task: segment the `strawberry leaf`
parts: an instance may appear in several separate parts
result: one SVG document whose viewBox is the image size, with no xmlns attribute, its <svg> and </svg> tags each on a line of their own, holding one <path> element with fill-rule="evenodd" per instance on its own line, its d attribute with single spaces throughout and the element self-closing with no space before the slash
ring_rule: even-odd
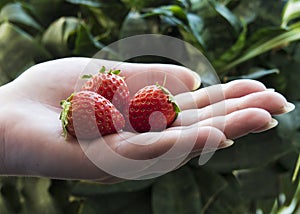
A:
<svg viewBox="0 0 300 214">
<path fill-rule="evenodd" d="M 88 74 L 83 75 L 81 78 L 84 79 L 89 79 L 94 75 Z"/>
<path fill-rule="evenodd" d="M 107 73 L 106 70 L 105 66 L 102 66 L 102 67 L 99 72 L 100 73 L 105 74 L 103 73 L 112 74 L 119 75 L 121 71 L 120 70 L 116 70 L 110 69 Z"/>
<path fill-rule="evenodd" d="M 156 82 L 156 86 L 165 93 L 168 97 L 168 101 L 172 103 L 173 105 L 174 110 L 176 113 L 176 118 L 178 114 L 178 113 L 182 111 L 181 110 L 177 103 L 176 102 L 175 98 L 174 97 L 168 89 L 163 86 L 162 86 L 157 83 Z"/>
<path fill-rule="evenodd" d="M 118 75 L 122 72 L 119 70 L 110 70 L 110 72 L 109 73 L 117 75 Z"/>
<path fill-rule="evenodd" d="M 172 101 L 173 107 L 176 114 L 175 119 L 177 118 L 179 112 L 181 112 L 181 110 L 179 106 L 178 107 L 177 103 Z M 174 99 L 173 98 L 173 100 L 174 100 Z"/>
<path fill-rule="evenodd" d="M 102 67 L 99 72 L 100 73 L 105 73 L 106 69 L 105 66 L 102 66 Z"/>
<path fill-rule="evenodd" d="M 66 139 L 67 135 L 67 128 L 66 128 L 68 124 L 68 121 L 67 116 L 71 106 L 71 102 L 70 102 L 73 96 L 74 96 L 74 92 L 72 95 L 65 100 L 62 100 L 60 104 L 62 108 L 62 109 L 59 119 L 61 120 L 63 131 L 63 135 Z"/>
</svg>

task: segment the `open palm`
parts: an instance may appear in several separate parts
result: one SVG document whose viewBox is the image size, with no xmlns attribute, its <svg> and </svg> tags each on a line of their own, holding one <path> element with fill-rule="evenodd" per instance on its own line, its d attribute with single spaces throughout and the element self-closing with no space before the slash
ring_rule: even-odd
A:
<svg viewBox="0 0 300 214">
<path fill-rule="evenodd" d="M 42 63 L 30 68 L 14 81 L 1 87 L 0 92 L 0 152 L 1 161 L 0 166 L 1 174 L 14 175 L 42 176 L 55 178 L 76 179 L 87 179 L 110 183 L 132 178 L 134 179 L 155 173 L 160 174 L 175 169 L 190 159 L 205 151 L 210 152 L 218 148 L 223 148 L 233 144 L 229 139 L 234 139 L 249 133 L 264 131 L 275 126 L 276 122 L 271 115 L 285 113 L 293 109 L 293 105 L 287 102 L 283 96 L 271 90 L 267 90 L 263 84 L 252 80 L 240 80 L 221 85 L 213 86 L 193 91 L 200 86 L 200 79 L 191 71 L 180 66 L 157 64 L 133 64 L 83 58 L 66 58 Z M 125 131 L 88 142 L 71 139 L 66 140 L 62 135 L 61 123 L 59 117 L 61 110 L 60 101 L 67 98 L 76 88 L 80 83 L 80 76 L 85 72 L 95 72 L 103 66 L 108 68 L 113 67 L 120 69 L 129 87 L 132 94 L 144 86 L 166 80 L 165 85 L 175 96 L 176 100 L 182 111 L 171 127 L 161 132 L 151 132 L 139 134 Z"/>
</svg>

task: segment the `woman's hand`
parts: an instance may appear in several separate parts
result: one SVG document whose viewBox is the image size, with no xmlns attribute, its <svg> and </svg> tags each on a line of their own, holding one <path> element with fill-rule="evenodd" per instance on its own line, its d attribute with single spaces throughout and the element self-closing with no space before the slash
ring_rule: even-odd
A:
<svg viewBox="0 0 300 214">
<path fill-rule="evenodd" d="M 157 64 L 134 64 L 84 58 L 66 58 L 43 63 L 33 66 L 12 82 L 0 87 L 0 158 L 0 174 L 7 175 L 44 176 L 53 178 L 98 180 L 105 183 L 118 182 L 128 178 L 136 179 L 140 176 L 148 176 L 152 173 L 162 174 L 178 167 L 186 162 L 191 158 L 206 152 L 229 146 L 233 143 L 232 139 L 251 133 L 264 131 L 276 126 L 277 122 L 273 119 L 271 115 L 287 113 L 294 108 L 283 96 L 271 90 L 266 89 L 264 85 L 259 82 L 251 80 L 238 80 L 193 91 L 200 86 L 201 80 L 194 72 L 180 66 Z M 80 84 L 80 78 L 85 72 L 96 73 L 102 66 L 120 69 L 127 83 L 132 94 L 145 85 L 161 83 L 166 79 L 165 85 L 172 93 L 182 111 L 172 126 L 161 132 L 135 133 L 124 131 L 91 141 L 78 141 L 74 138 L 66 140 L 62 135 L 62 129 L 59 117 L 61 110 L 60 101 L 67 98 Z M 173 153 L 167 152 L 174 148 Z M 159 172 L 157 166 L 162 166 Z"/>
</svg>

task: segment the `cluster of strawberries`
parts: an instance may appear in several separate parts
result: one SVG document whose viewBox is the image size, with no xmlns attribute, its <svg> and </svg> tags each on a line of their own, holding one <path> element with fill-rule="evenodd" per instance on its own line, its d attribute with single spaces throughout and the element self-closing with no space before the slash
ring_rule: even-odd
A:
<svg viewBox="0 0 300 214">
<path fill-rule="evenodd" d="M 174 100 L 170 92 L 164 87 L 157 84 L 147 86 L 141 89 L 131 98 L 129 90 L 123 77 L 119 75 L 121 70 L 111 70 L 107 71 L 103 66 L 99 73 L 95 75 L 84 75 L 83 78 L 88 78 L 79 92 L 75 92 L 69 97 L 61 102 L 62 110 L 60 117 L 65 135 L 69 134 L 79 139 L 91 139 L 125 130 L 140 132 L 156 131 L 160 131 L 168 127 L 175 119 L 179 111 L 179 109 Z"/>
</svg>

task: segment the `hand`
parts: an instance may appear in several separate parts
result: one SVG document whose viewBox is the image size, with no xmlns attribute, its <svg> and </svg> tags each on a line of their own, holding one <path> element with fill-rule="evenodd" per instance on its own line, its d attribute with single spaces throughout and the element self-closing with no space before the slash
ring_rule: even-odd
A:
<svg viewBox="0 0 300 214">
<path fill-rule="evenodd" d="M 104 162 L 112 169 L 131 166 L 117 162 L 107 151 L 100 149 L 99 145 L 103 142 L 118 154 L 129 159 L 144 161 L 151 160 L 161 156 L 176 144 L 177 145 L 176 156 L 181 162 L 168 170 L 178 167 L 191 158 L 198 155 L 202 152 L 230 146 L 233 142 L 227 139 L 234 139 L 250 133 L 268 130 L 276 125 L 276 121 L 272 119 L 272 115 L 285 113 L 293 110 L 293 105 L 288 103 L 283 96 L 271 90 L 267 90 L 263 84 L 252 80 L 240 80 L 220 85 L 213 86 L 190 92 L 200 86 L 200 78 L 188 69 L 179 66 L 156 64 L 138 64 L 124 63 L 101 60 L 93 60 L 86 58 L 67 58 L 38 64 L 30 68 L 15 80 L 10 83 L 0 87 L 0 119 L 0 158 L 0 174 L 5 175 L 43 176 L 52 178 L 97 180 L 105 183 L 118 182 L 124 179 L 117 177 L 95 165 Z M 96 72 L 103 65 L 108 68 L 115 67 L 121 70 L 132 94 L 147 84 L 161 83 L 166 78 L 165 86 L 173 93 L 182 111 L 171 127 L 161 132 L 153 132 L 138 134 L 125 131 L 88 142 L 79 142 L 75 139 L 66 140 L 62 135 L 62 130 L 59 115 L 61 110 L 60 101 L 67 98 L 74 91 L 83 71 L 91 71 Z M 189 150 L 184 146 L 190 146 Z M 150 166 L 145 165 L 145 169 Z"/>
</svg>

